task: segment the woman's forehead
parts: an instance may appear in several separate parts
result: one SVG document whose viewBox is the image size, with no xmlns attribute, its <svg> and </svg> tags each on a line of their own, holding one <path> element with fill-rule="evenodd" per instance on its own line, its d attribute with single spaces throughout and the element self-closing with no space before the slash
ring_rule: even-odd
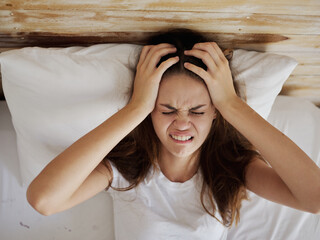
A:
<svg viewBox="0 0 320 240">
<path fill-rule="evenodd" d="M 169 76 L 162 80 L 160 86 L 158 98 L 159 102 L 163 104 L 171 104 L 186 105 L 190 105 L 190 107 L 195 107 L 201 104 L 207 104 L 212 103 L 205 83 L 197 79 L 195 79 L 189 76 L 180 74 L 181 75 L 175 75 Z"/>
</svg>

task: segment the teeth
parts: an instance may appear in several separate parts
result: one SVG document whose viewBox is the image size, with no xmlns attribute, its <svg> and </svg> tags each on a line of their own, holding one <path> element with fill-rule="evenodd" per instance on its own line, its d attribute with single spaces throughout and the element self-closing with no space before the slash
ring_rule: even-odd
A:
<svg viewBox="0 0 320 240">
<path fill-rule="evenodd" d="M 192 136 L 179 136 L 171 135 L 172 137 L 173 138 L 180 141 L 186 141 L 192 138 Z"/>
</svg>

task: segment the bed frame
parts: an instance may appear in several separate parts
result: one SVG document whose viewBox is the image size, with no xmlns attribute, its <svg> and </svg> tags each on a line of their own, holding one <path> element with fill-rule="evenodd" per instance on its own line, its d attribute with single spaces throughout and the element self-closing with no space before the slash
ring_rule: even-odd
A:
<svg viewBox="0 0 320 240">
<path fill-rule="evenodd" d="M 314 0 L 225 0 L 187 0 L 173 1 L 165 0 L 159 1 L 149 0 L 48 0 L 0 0 L 0 52 L 28 46 L 61 47 L 80 45 L 86 46 L 98 43 L 127 43 L 144 44 L 146 38 L 155 32 L 176 27 L 184 27 L 198 30 L 206 33 L 223 48 L 244 49 L 277 53 L 295 58 L 299 63 L 282 89 L 281 94 L 300 97 L 309 99 L 320 107 L 320 0 Z M 0 94 L 4 98 L 2 88 Z"/>
</svg>

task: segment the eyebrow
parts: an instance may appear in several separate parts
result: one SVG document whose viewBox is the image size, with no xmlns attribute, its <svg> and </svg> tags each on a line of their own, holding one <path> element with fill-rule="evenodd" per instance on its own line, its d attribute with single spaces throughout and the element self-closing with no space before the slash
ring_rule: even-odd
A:
<svg viewBox="0 0 320 240">
<path fill-rule="evenodd" d="M 169 109 L 173 110 L 177 110 L 177 109 L 173 107 L 168 104 L 160 104 L 160 105 L 168 108 Z M 206 106 L 206 104 L 203 104 L 199 105 L 190 109 L 191 110 L 196 110 L 204 106 Z"/>
</svg>

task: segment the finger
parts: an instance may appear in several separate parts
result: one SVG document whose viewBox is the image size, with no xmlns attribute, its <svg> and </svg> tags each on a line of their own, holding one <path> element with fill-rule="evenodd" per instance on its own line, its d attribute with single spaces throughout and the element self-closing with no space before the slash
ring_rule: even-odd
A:
<svg viewBox="0 0 320 240">
<path fill-rule="evenodd" d="M 218 67 L 221 63 L 221 60 L 214 46 L 209 42 L 201 42 L 203 43 L 198 43 L 193 46 L 193 49 L 197 49 L 202 50 L 208 52 Z"/>
<path fill-rule="evenodd" d="M 184 51 L 185 55 L 193 56 L 198 58 L 202 60 L 209 69 L 216 68 L 217 66 L 217 65 L 211 55 L 207 52 L 202 50 L 196 49 L 194 49 L 190 50 Z"/>
<path fill-rule="evenodd" d="M 162 76 L 166 70 L 179 61 L 179 57 L 178 56 L 170 58 L 165 61 L 161 63 L 157 69 L 158 73 Z"/>
<path fill-rule="evenodd" d="M 149 63 L 151 59 L 155 52 L 161 49 L 167 48 L 171 48 L 175 46 L 174 45 L 166 43 L 161 43 L 163 44 L 153 45 L 152 47 L 148 53 L 145 59 L 145 62 L 148 63 Z"/>
<path fill-rule="evenodd" d="M 228 61 L 224 53 L 216 42 L 210 42 L 212 46 L 213 46 L 216 51 L 222 62 Z"/>
<path fill-rule="evenodd" d="M 210 77 L 207 71 L 206 71 L 202 68 L 190 63 L 186 62 L 184 63 L 184 67 L 193 72 L 199 76 L 206 82 L 206 78 L 207 79 Z"/>
<path fill-rule="evenodd" d="M 149 67 L 154 68 L 156 67 L 162 57 L 167 55 L 171 53 L 174 53 L 178 50 L 175 48 L 170 47 L 172 48 L 164 48 L 157 50 L 159 51 L 154 52 L 154 53 L 150 59 L 149 63 L 148 64 Z"/>
<path fill-rule="evenodd" d="M 147 45 L 143 47 L 142 50 L 140 54 L 139 61 L 137 67 L 138 67 L 143 64 L 144 60 L 145 60 L 146 56 L 150 50 L 152 46 L 153 45 Z"/>
</svg>

